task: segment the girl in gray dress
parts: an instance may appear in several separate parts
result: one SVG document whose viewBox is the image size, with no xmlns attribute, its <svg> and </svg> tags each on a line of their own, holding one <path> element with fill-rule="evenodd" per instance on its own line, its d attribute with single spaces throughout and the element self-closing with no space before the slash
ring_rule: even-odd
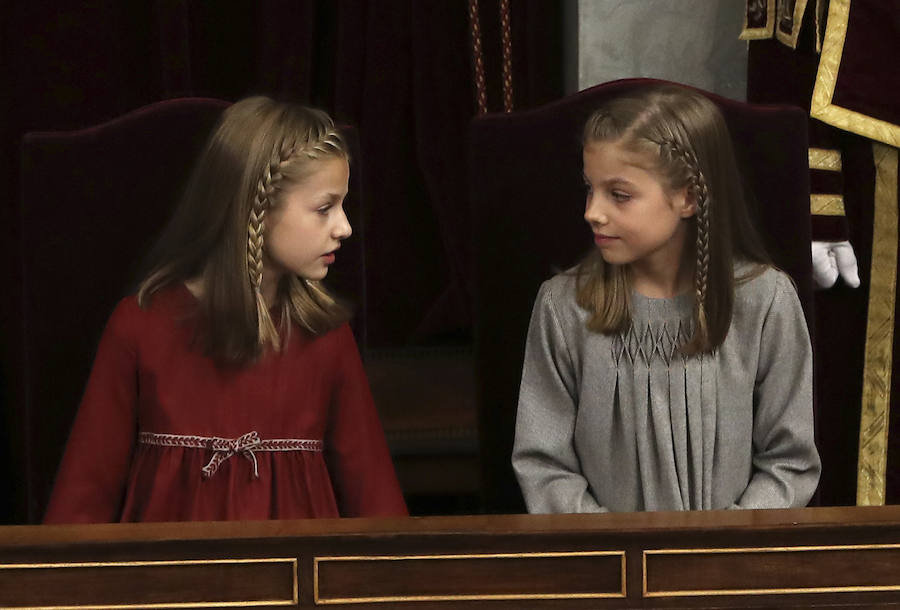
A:
<svg viewBox="0 0 900 610">
<path fill-rule="evenodd" d="M 587 193 L 584 217 L 594 233 L 596 248 L 580 265 L 543 283 L 536 300 L 527 340 L 512 461 L 530 513 L 803 507 L 815 492 L 821 465 L 813 440 L 811 348 L 803 314 L 790 278 L 771 266 L 748 217 L 728 130 L 715 105 L 702 95 L 676 86 L 653 86 L 636 95 L 616 99 L 590 116 L 583 134 L 583 166 Z"/>
</svg>

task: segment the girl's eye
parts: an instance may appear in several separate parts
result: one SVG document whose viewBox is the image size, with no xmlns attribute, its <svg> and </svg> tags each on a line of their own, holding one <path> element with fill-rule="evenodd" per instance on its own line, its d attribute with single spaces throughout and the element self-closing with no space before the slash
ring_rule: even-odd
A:
<svg viewBox="0 0 900 610">
<path fill-rule="evenodd" d="M 631 198 L 630 194 L 620 191 L 615 190 L 611 191 L 611 195 L 614 200 L 618 202 L 623 202 L 627 201 Z"/>
<path fill-rule="evenodd" d="M 319 208 L 316 210 L 319 214 L 323 215 L 327 215 L 327 214 L 330 210 L 333 207 L 329 204 L 330 205 L 323 206 Z"/>
</svg>

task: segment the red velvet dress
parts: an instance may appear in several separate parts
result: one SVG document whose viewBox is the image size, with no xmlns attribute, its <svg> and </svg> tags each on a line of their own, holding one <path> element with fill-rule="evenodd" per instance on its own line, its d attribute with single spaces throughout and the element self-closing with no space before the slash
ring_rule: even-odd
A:
<svg viewBox="0 0 900 610">
<path fill-rule="evenodd" d="M 284 519 L 314 517 L 406 515 L 406 510 L 353 336 L 347 324 L 320 337 L 311 337 L 295 325 L 281 353 L 266 352 L 257 363 L 244 368 L 221 369 L 191 346 L 194 335 L 196 300 L 182 284 L 157 294 L 147 310 L 140 309 L 133 296 L 122 300 L 112 315 L 99 346 L 93 369 L 70 437 L 45 518 L 46 523 Z M 138 434 L 147 433 L 236 439 L 254 430 L 261 439 L 301 439 L 323 442 L 323 451 L 298 450 L 237 452 L 221 462 L 210 477 L 201 472 L 216 452 L 206 448 L 172 447 L 138 443 Z"/>
</svg>

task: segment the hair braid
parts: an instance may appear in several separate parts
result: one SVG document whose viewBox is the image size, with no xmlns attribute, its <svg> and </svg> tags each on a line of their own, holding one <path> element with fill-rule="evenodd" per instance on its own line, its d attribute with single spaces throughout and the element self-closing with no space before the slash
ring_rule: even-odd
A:
<svg viewBox="0 0 900 610">
<path fill-rule="evenodd" d="M 344 154 L 345 147 L 342 139 L 338 131 L 332 127 L 319 134 L 317 138 L 307 143 L 300 152 L 312 159 L 317 159 L 322 155 L 339 155 Z"/>
<path fill-rule="evenodd" d="M 669 153 L 672 159 L 678 159 L 687 167 L 689 174 L 688 186 L 695 199 L 697 228 L 696 233 L 695 299 L 695 317 L 697 337 L 703 345 L 708 341 L 708 328 L 706 310 L 706 302 L 709 266 L 709 195 L 707 183 L 694 152 L 675 141 L 666 141 L 663 146 Z"/>
<path fill-rule="evenodd" d="M 265 219 L 278 183 L 282 180 L 282 168 L 294 154 L 293 143 L 283 142 L 274 153 L 259 179 L 251 208 L 248 225 L 247 265 L 250 282 L 255 295 L 258 325 L 258 342 L 263 344 L 271 340 L 275 349 L 279 349 L 279 338 L 274 326 L 262 293 L 263 255 L 265 224 Z"/>
<path fill-rule="evenodd" d="M 318 159 L 324 156 L 343 155 L 346 148 L 340 134 L 329 121 L 328 127 L 312 134 L 308 140 L 299 146 L 294 142 L 285 141 L 278 147 L 265 167 L 257 185 L 249 216 L 247 256 L 248 274 L 256 301 L 258 328 L 258 341 L 261 346 L 270 341 L 277 351 L 280 347 L 280 339 L 270 316 L 268 308 L 262 293 L 263 257 L 266 214 L 273 204 L 273 197 L 284 176 L 285 166 L 300 154 L 310 159 Z"/>
</svg>

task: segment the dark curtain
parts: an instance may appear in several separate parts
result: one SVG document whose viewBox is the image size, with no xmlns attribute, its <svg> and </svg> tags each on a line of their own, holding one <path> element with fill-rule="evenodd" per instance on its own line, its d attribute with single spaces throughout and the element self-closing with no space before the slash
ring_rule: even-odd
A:
<svg viewBox="0 0 900 610">
<path fill-rule="evenodd" d="M 352 168 L 362 174 L 366 215 L 350 221 L 366 225 L 368 346 L 469 342 L 471 334 L 469 209 L 466 176 L 466 136 L 468 123 L 475 113 L 467 0 L 425 2 L 414 0 L 267 0 L 225 1 L 181 0 L 83 0 L 79 2 L 10 1 L 0 5 L 0 181 L 0 223 L 3 247 L 2 354 L 0 437 L 0 522 L 24 521 L 24 500 L 17 491 L 20 415 L 24 397 L 16 382 L 21 373 L 20 284 L 18 217 L 19 144 L 25 131 L 72 129 L 96 124 L 157 100 L 185 96 L 211 96 L 232 101 L 256 92 L 316 105 L 360 129 L 362 153 Z M 514 0 L 510 3 L 516 109 L 537 105 L 562 96 L 561 7 L 538 0 Z M 490 110 L 501 109 L 499 0 L 481 0 L 480 9 Z M 65 201 L 47 203 L 47 214 Z"/>
</svg>

